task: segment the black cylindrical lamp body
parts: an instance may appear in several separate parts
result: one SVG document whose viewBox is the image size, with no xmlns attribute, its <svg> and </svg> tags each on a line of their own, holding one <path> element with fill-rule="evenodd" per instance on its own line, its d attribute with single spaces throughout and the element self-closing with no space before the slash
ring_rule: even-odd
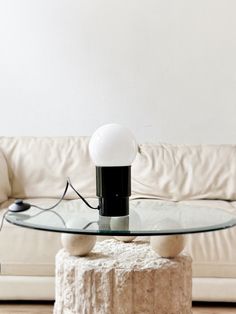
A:
<svg viewBox="0 0 236 314">
<path fill-rule="evenodd" d="M 131 194 L 131 166 L 104 167 L 96 166 L 96 192 L 99 199 L 99 212 L 101 216 L 108 216 L 113 217 L 124 216 L 129 215 L 129 198 Z"/>
</svg>

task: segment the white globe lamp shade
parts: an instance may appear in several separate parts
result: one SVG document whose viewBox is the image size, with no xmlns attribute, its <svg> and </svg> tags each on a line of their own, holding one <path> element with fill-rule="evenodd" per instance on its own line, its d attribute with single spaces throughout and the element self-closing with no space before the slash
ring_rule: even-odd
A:
<svg viewBox="0 0 236 314">
<path fill-rule="evenodd" d="M 130 166 L 135 158 L 137 153 L 137 144 L 135 139 L 131 131 L 127 128 L 119 124 L 107 124 L 97 129 L 90 139 L 89 147 L 90 155 L 95 165 L 101 167 Z"/>
</svg>

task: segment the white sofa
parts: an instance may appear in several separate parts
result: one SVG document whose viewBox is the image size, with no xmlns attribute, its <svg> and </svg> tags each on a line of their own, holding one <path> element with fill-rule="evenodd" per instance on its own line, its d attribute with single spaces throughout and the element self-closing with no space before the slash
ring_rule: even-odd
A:
<svg viewBox="0 0 236 314">
<path fill-rule="evenodd" d="M 154 202 L 178 202 L 186 204 L 203 205 L 207 207 L 219 207 L 236 214 L 236 146 L 231 145 L 213 146 L 197 146 L 150 144 L 142 144 L 139 148 L 137 157 L 132 167 L 132 193 L 131 202 L 145 202 L 147 206 L 151 206 Z M 69 176 L 77 189 L 95 205 L 97 201 L 95 194 L 95 169 L 89 157 L 88 150 L 88 137 L 38 138 L 31 137 L 19 138 L 1 137 L 0 142 L 0 192 L 1 216 L 5 210 L 16 198 L 23 198 L 30 202 L 44 206 L 52 205 L 62 194 L 67 177 Z M 0 299 L 15 299 L 50 300 L 54 298 L 54 257 L 60 246 L 60 234 L 26 229 L 5 223 L 0 236 L 0 262 L 1 266 L 0 285 Z M 193 258 L 193 300 L 212 301 L 236 301 L 236 227 L 223 231 L 201 234 L 189 235 L 186 250 Z M 75 195 L 71 190 L 62 206 L 69 206 L 73 203 L 81 207 L 81 201 L 76 199 Z"/>
</svg>

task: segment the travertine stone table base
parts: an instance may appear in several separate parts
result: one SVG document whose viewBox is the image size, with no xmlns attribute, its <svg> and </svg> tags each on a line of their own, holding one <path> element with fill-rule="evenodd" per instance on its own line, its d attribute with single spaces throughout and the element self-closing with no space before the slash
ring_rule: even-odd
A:
<svg viewBox="0 0 236 314">
<path fill-rule="evenodd" d="M 54 309 L 54 314 L 171 314 L 191 314 L 192 292 L 191 258 L 183 254 L 172 259 L 160 258 L 150 247 L 149 243 L 139 242 L 125 243 L 114 240 L 106 240 L 97 243 L 92 252 L 86 257 L 79 257 L 71 256 L 63 249 L 57 254 L 56 261 L 56 299 Z"/>
</svg>

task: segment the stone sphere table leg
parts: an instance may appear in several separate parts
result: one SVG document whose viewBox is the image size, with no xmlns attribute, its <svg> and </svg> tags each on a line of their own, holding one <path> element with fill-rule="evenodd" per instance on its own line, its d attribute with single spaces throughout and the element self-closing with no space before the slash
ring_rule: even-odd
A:
<svg viewBox="0 0 236 314">
<path fill-rule="evenodd" d="M 54 309 L 54 314 L 191 314 L 192 292 L 191 258 L 183 254 L 171 259 L 161 258 L 151 248 L 149 243 L 140 242 L 124 243 L 113 239 L 95 243 L 94 250 L 84 257 L 70 256 L 68 252 L 63 249 L 58 252 L 56 259 L 56 299 Z"/>
<path fill-rule="evenodd" d="M 152 248 L 158 255 L 162 257 L 171 258 L 175 257 L 182 252 L 185 246 L 186 240 L 186 236 L 184 235 L 171 235 L 167 236 L 152 236 L 150 239 L 150 244 Z"/>
</svg>

